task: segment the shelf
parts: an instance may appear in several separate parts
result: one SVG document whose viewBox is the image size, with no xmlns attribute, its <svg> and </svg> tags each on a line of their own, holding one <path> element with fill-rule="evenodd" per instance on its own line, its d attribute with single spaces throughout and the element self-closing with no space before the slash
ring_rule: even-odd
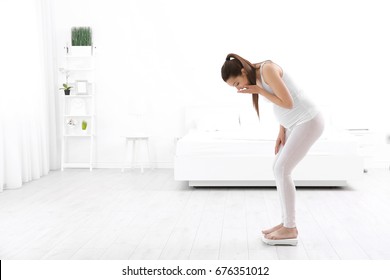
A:
<svg viewBox="0 0 390 280">
<path fill-rule="evenodd" d="M 93 117 L 96 115 L 65 115 L 62 117 Z"/>
<path fill-rule="evenodd" d="M 94 134 L 90 135 L 92 134 L 88 134 L 84 135 L 63 135 L 63 137 L 91 137 L 96 136 Z"/>
<path fill-rule="evenodd" d="M 95 58 L 95 56 L 93 55 L 67 55 L 64 57 L 69 58 Z"/>
<path fill-rule="evenodd" d="M 65 71 L 92 71 L 96 69 L 94 68 L 72 68 L 68 69 L 65 69 Z"/>
<path fill-rule="evenodd" d="M 83 95 L 79 94 L 81 95 L 62 95 L 66 98 L 89 98 L 95 96 L 93 95 Z"/>
</svg>

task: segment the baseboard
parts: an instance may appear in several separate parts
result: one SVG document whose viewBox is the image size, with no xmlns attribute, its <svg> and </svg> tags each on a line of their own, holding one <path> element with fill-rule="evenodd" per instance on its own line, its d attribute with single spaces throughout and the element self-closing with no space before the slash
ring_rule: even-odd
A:
<svg viewBox="0 0 390 280">
<path fill-rule="evenodd" d="M 373 160 L 365 163 L 365 168 L 368 169 L 385 169 L 390 170 L 390 161 L 388 160 Z"/>
<path fill-rule="evenodd" d="M 162 169 L 169 168 L 173 169 L 173 167 L 174 167 L 172 162 L 154 162 L 150 164 L 148 163 L 143 163 L 143 168 L 147 169 L 152 168 Z M 121 169 L 123 165 L 122 163 L 107 163 L 103 162 L 99 163 L 99 162 L 93 164 L 93 168 L 110 169 Z M 133 165 L 134 168 L 140 168 L 142 164 L 138 163 Z M 131 168 L 131 164 L 126 164 L 125 166 L 126 170 L 127 168 Z"/>
<path fill-rule="evenodd" d="M 235 181 L 188 181 L 188 185 L 194 187 L 275 187 L 276 185 L 274 180 L 239 181 Z M 343 187 L 348 185 L 347 181 L 343 180 L 294 180 L 296 187 Z"/>
</svg>

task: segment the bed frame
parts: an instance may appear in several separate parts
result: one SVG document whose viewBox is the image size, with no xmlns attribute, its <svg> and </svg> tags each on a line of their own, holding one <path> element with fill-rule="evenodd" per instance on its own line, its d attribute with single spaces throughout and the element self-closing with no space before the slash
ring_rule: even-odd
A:
<svg viewBox="0 0 390 280">
<path fill-rule="evenodd" d="M 189 186 L 198 187 L 205 187 L 209 186 L 216 187 L 242 187 L 275 186 L 274 174 L 272 169 L 274 158 L 273 153 L 266 155 L 211 155 L 175 155 L 174 160 L 174 179 L 180 181 L 188 181 Z M 348 181 L 358 179 L 363 174 L 364 168 L 363 158 L 356 153 L 350 152 L 343 154 L 342 152 L 329 154 L 323 152 L 314 154 L 309 151 L 308 155 L 300 162 L 294 170 L 292 176 L 296 186 L 314 187 L 327 186 L 348 186 Z M 191 106 L 186 108 L 185 115 L 185 123 L 186 133 L 189 129 L 194 128 L 194 120 L 211 112 L 226 112 L 230 115 L 234 113 L 235 108 L 222 107 L 218 108 L 212 106 L 208 107 L 200 106 Z M 330 146 L 329 151 L 334 150 Z"/>
<path fill-rule="evenodd" d="M 174 179 L 180 181 L 188 181 L 189 186 L 198 187 L 240 187 L 276 186 L 272 169 L 274 157 L 250 156 L 200 156 L 176 156 L 174 166 Z M 298 165 L 294 170 L 292 175 L 296 186 L 314 187 L 343 186 L 347 186 L 350 180 L 358 179 L 363 172 L 363 162 L 362 158 L 357 156 L 315 155 L 307 155 Z"/>
</svg>

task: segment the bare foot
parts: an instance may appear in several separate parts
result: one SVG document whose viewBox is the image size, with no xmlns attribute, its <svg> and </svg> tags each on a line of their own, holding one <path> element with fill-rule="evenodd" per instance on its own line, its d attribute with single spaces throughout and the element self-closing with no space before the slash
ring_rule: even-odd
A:
<svg viewBox="0 0 390 280">
<path fill-rule="evenodd" d="M 278 225 L 266 230 L 262 230 L 263 235 L 264 234 L 268 234 L 277 230 L 281 228 L 282 226 L 283 228 L 283 224 L 282 223 Z"/>
<path fill-rule="evenodd" d="M 297 238 L 298 234 L 298 232 L 297 228 L 287 228 L 283 226 L 282 227 L 275 231 L 265 235 L 265 238 L 274 240 L 285 239 L 290 239 Z"/>
</svg>

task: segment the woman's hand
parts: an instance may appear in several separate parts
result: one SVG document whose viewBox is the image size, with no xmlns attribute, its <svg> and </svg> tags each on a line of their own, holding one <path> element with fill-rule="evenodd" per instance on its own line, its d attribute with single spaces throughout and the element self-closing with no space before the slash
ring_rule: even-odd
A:
<svg viewBox="0 0 390 280">
<path fill-rule="evenodd" d="M 247 85 L 242 89 L 240 89 L 236 92 L 240 93 L 244 93 L 257 94 L 261 94 L 261 91 L 264 89 L 258 85 Z"/>
<path fill-rule="evenodd" d="M 284 145 L 285 143 L 285 131 L 281 129 L 278 136 L 276 140 L 275 150 L 275 154 L 279 153 L 280 145 Z"/>
</svg>

